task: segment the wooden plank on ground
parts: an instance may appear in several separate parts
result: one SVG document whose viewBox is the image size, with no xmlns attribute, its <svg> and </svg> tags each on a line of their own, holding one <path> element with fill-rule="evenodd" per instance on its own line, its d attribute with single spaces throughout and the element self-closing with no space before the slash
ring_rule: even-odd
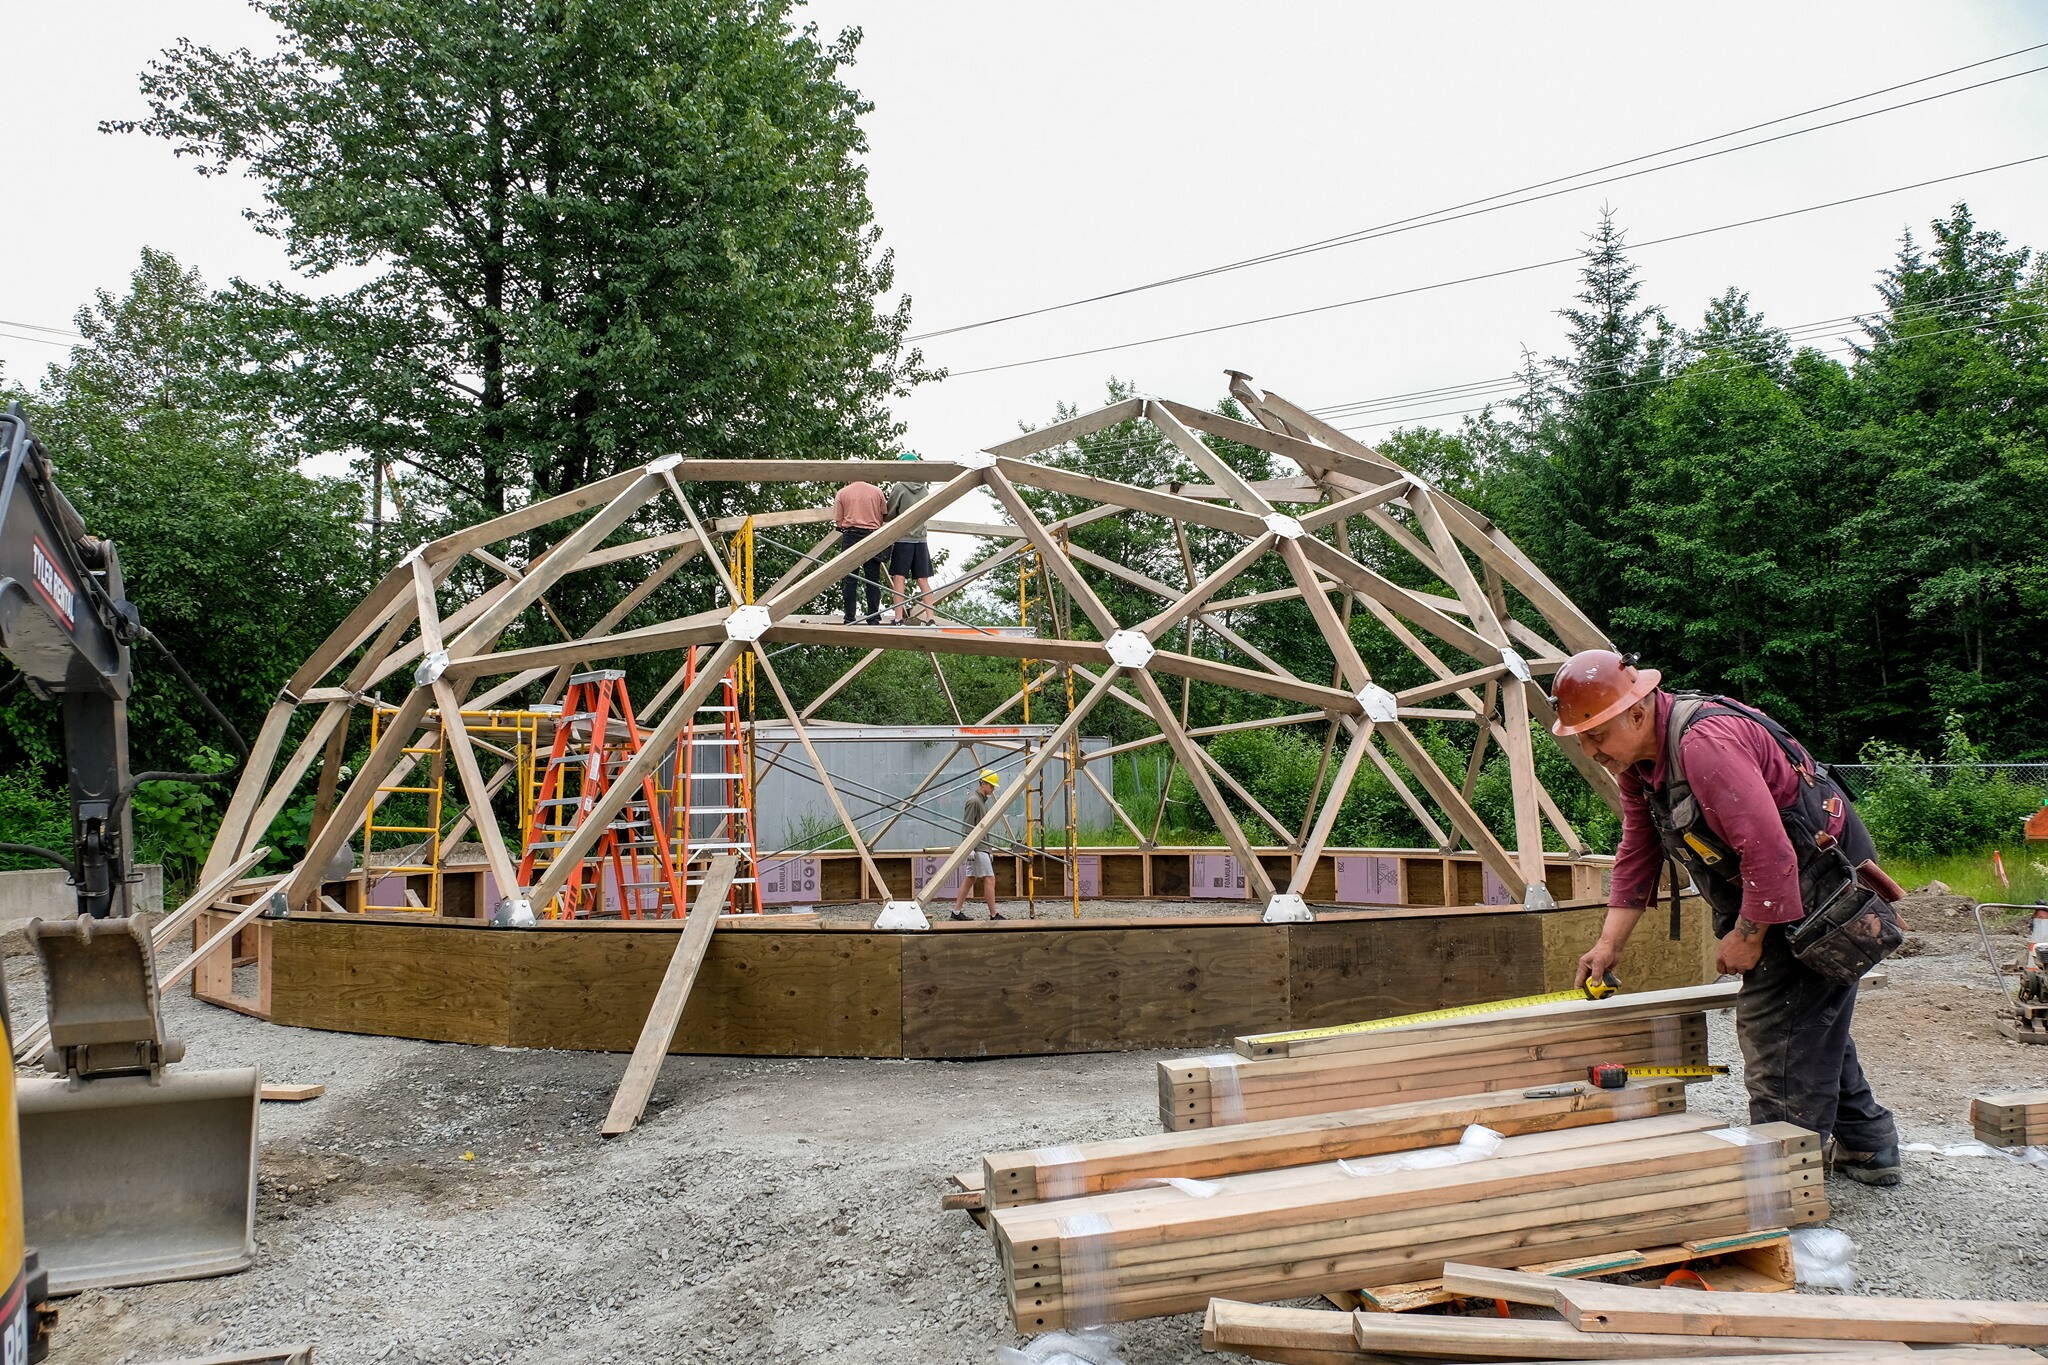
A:
<svg viewBox="0 0 2048 1365">
<path fill-rule="evenodd" d="M 1708 1336 L 1747 1334 L 1841 1341 L 1899 1341 L 1934 1344 L 2048 1345 L 2048 1301 L 1932 1300 L 1860 1296 L 1806 1296 L 1637 1288 L 1495 1270 L 1452 1262 L 1444 1267 L 1444 1285 L 1457 1292 L 1551 1306 L 1579 1330 L 1590 1332 L 1653 1332 Z"/>
<path fill-rule="evenodd" d="M 1210 1299 L 1203 1327 L 1202 1344 L 1206 1350 L 1239 1354 L 1284 1365 L 1370 1365 L 1378 1358 L 1361 1351 L 1352 1340 L 1351 1314 L 1235 1301 L 1222 1298 Z"/>
<path fill-rule="evenodd" d="M 1688 1359 L 1770 1353 L 1806 1356 L 1839 1353 L 1839 1345 L 1788 1338 L 1712 1337 L 1639 1333 L 1585 1334 L 1567 1323 L 1535 1319 L 1360 1312 L 1349 1315 L 1354 1342 L 1360 1350 L 1386 1354 L 1452 1358 L 1461 1361 Z M 1859 1353 L 1891 1356 L 1910 1352 L 1904 1343 L 1871 1343 L 1857 1348 Z"/>
<path fill-rule="evenodd" d="M 632 1130 L 644 1112 L 663 1061 L 673 1040 L 738 866 L 736 857 L 728 855 L 714 858 L 709 865 L 632 1054 L 600 1132 L 608 1139 Z"/>
<path fill-rule="evenodd" d="M 264 1101 L 289 1102 L 301 1102 L 317 1098 L 325 1093 L 327 1087 L 321 1083 L 296 1084 L 292 1083 L 263 1083 L 260 1089 L 260 1099 Z"/>
</svg>

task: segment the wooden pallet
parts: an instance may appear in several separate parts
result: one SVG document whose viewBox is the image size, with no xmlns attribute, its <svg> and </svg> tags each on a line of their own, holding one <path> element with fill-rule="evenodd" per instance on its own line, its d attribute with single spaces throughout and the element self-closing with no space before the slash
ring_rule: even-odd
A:
<svg viewBox="0 0 2048 1365">
<path fill-rule="evenodd" d="M 1582 1279 L 1609 1279 L 1678 1266 L 1696 1271 L 1715 1291 L 1788 1292 L 1797 1287 L 1787 1230 L 1778 1229 L 1737 1236 L 1699 1240 L 1643 1251 L 1625 1251 L 1599 1256 L 1518 1266 L 1524 1272 Z M 1464 1296 L 1445 1291 L 1439 1278 L 1352 1292 L 1342 1291 L 1323 1296 L 1340 1309 L 1385 1312 L 1408 1312 L 1454 1303 Z"/>
</svg>

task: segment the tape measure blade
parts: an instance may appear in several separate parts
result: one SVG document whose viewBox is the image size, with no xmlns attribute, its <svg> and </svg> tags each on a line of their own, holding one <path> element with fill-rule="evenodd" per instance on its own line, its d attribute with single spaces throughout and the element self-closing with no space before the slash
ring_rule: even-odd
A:
<svg viewBox="0 0 2048 1365">
<path fill-rule="evenodd" d="M 1246 1039 L 1248 1044 L 1257 1047 L 1289 1044 L 1452 1020 L 1531 1006 L 1585 1000 L 1583 991 L 1572 989 L 1467 1005 L 1335 1026 L 1252 1035 Z"/>
</svg>

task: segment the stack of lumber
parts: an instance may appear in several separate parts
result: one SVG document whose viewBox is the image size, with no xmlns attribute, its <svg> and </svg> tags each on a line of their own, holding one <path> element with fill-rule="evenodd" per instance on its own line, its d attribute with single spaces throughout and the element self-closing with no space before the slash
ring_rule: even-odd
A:
<svg viewBox="0 0 2048 1365">
<path fill-rule="evenodd" d="M 986 1154 L 977 1180 L 956 1182 L 983 1192 L 975 1207 L 998 1208 L 1108 1192 L 1171 1176 L 1202 1179 L 1456 1144 L 1467 1127 L 1477 1124 L 1508 1136 L 1563 1130 L 1684 1111 L 1686 1095 L 1681 1081 L 1639 1081 L 1616 1091 L 1577 1086 L 1568 1094 L 1529 1098 L 1519 1091 L 1502 1091 L 1353 1109 L 1224 1127 Z"/>
<path fill-rule="evenodd" d="M 1239 1037 L 1230 1053 L 1160 1062 L 1157 1074 L 1161 1123 L 1169 1132 L 1275 1119 L 1364 1106 L 1582 1080 L 1593 1064 L 1680 1065 L 1706 1062 L 1705 1010 L 1731 1005 L 1738 982 L 1589 1000 L 1564 1002 L 1381 1028 Z"/>
<path fill-rule="evenodd" d="M 1971 1102 L 1970 1115 L 1976 1138 L 1990 1146 L 2019 1147 L 2048 1145 L 2048 1089 L 1987 1094 L 1974 1097 Z"/>
<path fill-rule="evenodd" d="M 1455 1260 L 1512 1265 L 1816 1222 L 1827 1215 L 1815 1135 L 1787 1123 L 1726 1130 L 1710 1118 L 1669 1112 L 1653 1117 L 1508 1137 L 1492 1156 L 1448 1166 L 1359 1174 L 1335 1162 L 1224 1175 L 1202 1187 L 1141 1188 L 997 1208 L 989 1215 L 1013 1315 L 1025 1332 L 1199 1310 L 1215 1295 L 1263 1302 L 1416 1280 Z"/>
</svg>

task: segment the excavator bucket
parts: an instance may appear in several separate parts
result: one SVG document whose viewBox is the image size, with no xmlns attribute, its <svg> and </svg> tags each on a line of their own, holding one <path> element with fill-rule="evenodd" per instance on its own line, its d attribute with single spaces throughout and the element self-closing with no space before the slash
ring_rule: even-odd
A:
<svg viewBox="0 0 2048 1365">
<path fill-rule="evenodd" d="M 27 1242 L 38 1251 L 54 1294 L 232 1273 L 253 1262 L 259 1074 L 254 1067 L 197 1072 L 166 1067 L 183 1055 L 182 1044 L 163 1038 L 151 940 L 134 918 L 80 919 L 29 923 L 26 934 L 43 963 L 48 990 L 48 1049 L 42 1060 L 55 1078 L 22 1077 L 17 1086 Z"/>
<path fill-rule="evenodd" d="M 102 1078 L 75 1087 L 58 1079 L 22 1078 L 18 1085 L 26 1237 L 48 1272 L 52 1294 L 198 1278 L 243 1270 L 253 1263 L 258 1076 L 255 1067 L 209 1071 L 165 1071 L 158 1082 L 144 1076 Z"/>
</svg>

